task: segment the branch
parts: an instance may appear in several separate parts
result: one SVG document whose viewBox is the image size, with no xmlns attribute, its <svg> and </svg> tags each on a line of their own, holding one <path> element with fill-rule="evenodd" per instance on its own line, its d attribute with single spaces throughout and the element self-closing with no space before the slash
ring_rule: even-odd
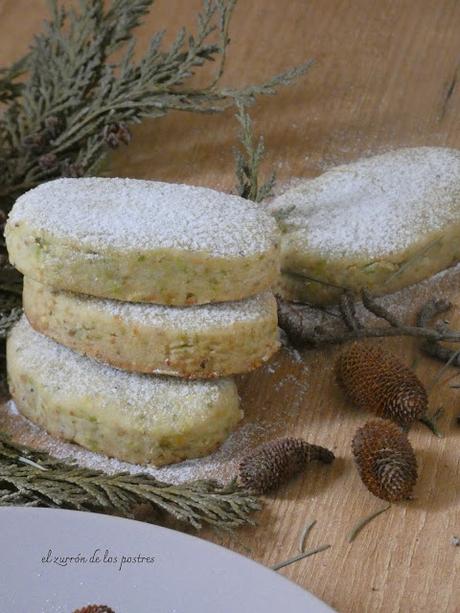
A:
<svg viewBox="0 0 460 613">
<path fill-rule="evenodd" d="M 261 508 L 261 501 L 234 482 L 222 485 L 214 481 L 193 481 L 175 485 L 160 481 L 149 475 L 140 473 L 133 475 L 126 473 L 107 474 L 102 471 L 78 467 L 74 464 L 60 461 L 43 452 L 14 444 L 2 435 L 0 439 L 0 506 L 20 505 L 95 511 L 132 517 L 135 506 L 147 503 L 198 529 L 204 524 L 228 530 L 246 524 L 254 524 L 251 514 Z"/>
<path fill-rule="evenodd" d="M 62 176 L 77 177 L 95 173 L 110 149 L 130 142 L 129 125 L 140 122 L 144 118 L 158 118 L 174 110 L 203 113 L 221 112 L 239 101 L 246 106 L 259 96 L 275 94 L 279 86 L 291 84 L 309 69 L 311 61 L 277 75 L 262 83 L 234 89 L 217 87 L 225 67 L 231 18 L 237 0 L 203 0 L 201 10 L 197 15 L 197 27 L 194 33 L 181 29 L 169 49 L 163 50 L 163 30 L 153 35 L 147 52 L 139 62 L 135 60 L 133 31 L 150 8 L 153 0 L 113 0 L 108 10 L 103 0 L 81 0 L 76 8 L 67 8 L 65 3 L 51 0 L 51 18 L 45 23 L 44 30 L 35 37 L 28 55 L 20 64 L 0 73 L 0 98 L 9 102 L 0 122 L 0 165 L 1 177 L 0 198 L 3 209 L 8 210 L 17 196 L 45 181 Z M 220 59 L 217 70 L 208 86 L 199 89 L 187 86 L 194 73 L 205 64 Z M 263 145 L 246 142 L 252 153 L 249 167 L 252 181 L 263 153 Z M 272 184 L 271 180 L 253 192 L 249 196 L 260 199 L 269 192 Z M 25 68 L 28 78 L 18 87 L 14 80 Z"/>
<path fill-rule="evenodd" d="M 453 366 L 460 366 L 460 354 L 458 350 L 450 349 L 439 344 L 439 340 L 452 340 L 446 338 L 437 340 L 427 340 L 422 345 L 422 350 L 430 356 Z M 421 326 L 425 326 L 436 317 L 448 311 L 452 307 L 451 303 L 445 300 L 432 299 L 426 303 L 417 316 L 417 325 Z M 448 334 L 450 331 L 447 326 L 440 323 L 435 327 L 438 331 Z"/>
<path fill-rule="evenodd" d="M 430 355 L 444 361 L 452 360 L 451 364 L 460 365 L 460 355 L 452 357 L 455 352 L 438 345 L 442 341 L 460 342 L 460 332 L 453 331 L 444 326 L 432 327 L 428 325 L 431 319 L 451 308 L 451 304 L 443 300 L 431 300 L 423 306 L 417 317 L 416 326 L 406 325 L 376 301 L 366 290 L 362 290 L 361 295 L 362 303 L 366 310 L 374 314 L 377 318 L 385 320 L 390 326 L 362 327 L 356 319 L 350 297 L 342 297 L 341 306 L 342 319 L 346 329 L 337 331 L 332 329 L 327 329 L 322 326 L 312 326 L 304 306 L 293 304 L 278 297 L 278 311 L 279 325 L 286 333 L 292 344 L 298 347 L 316 347 L 324 345 L 340 344 L 349 341 L 368 338 L 407 336 L 423 339 L 422 349 Z"/>
<path fill-rule="evenodd" d="M 260 185 L 259 174 L 259 169 L 265 155 L 265 148 L 262 136 L 256 142 L 253 132 L 252 122 L 242 101 L 238 99 L 236 117 L 240 125 L 239 138 L 243 150 L 234 149 L 235 165 L 235 170 L 237 181 L 236 189 L 238 194 L 242 197 L 256 202 L 260 202 L 271 194 L 275 183 L 275 172 L 271 174 L 267 181 Z"/>
</svg>

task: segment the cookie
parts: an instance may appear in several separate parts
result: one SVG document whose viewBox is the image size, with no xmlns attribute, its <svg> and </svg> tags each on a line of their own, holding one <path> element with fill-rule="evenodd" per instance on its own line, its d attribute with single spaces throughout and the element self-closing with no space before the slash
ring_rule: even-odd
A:
<svg viewBox="0 0 460 613">
<path fill-rule="evenodd" d="M 208 454 L 222 443 L 242 417 L 235 383 L 230 379 L 218 379 L 211 381 L 185 381 L 177 378 L 137 374 L 121 371 L 78 354 L 35 331 L 24 316 L 13 329 L 7 341 L 7 359 L 10 390 L 17 407 L 22 414 L 58 438 L 76 443 L 90 450 L 133 463 L 161 465 Z"/>
<path fill-rule="evenodd" d="M 35 329 L 78 352 L 125 370 L 146 373 L 159 373 L 191 378 L 203 378 L 225 376 L 249 371 L 261 365 L 279 348 L 276 299 L 268 292 L 242 301 L 185 307 L 171 307 L 142 303 L 131 303 L 90 297 L 51 289 L 25 276 L 23 299 L 25 313 Z"/>
<path fill-rule="evenodd" d="M 460 261 L 460 151 L 446 148 L 420 147 L 401 149 L 334 168 L 315 179 L 302 181 L 273 200 L 268 207 L 277 219 L 282 233 L 282 252 L 280 292 L 285 298 L 319 304 L 334 303 L 345 289 L 356 293 L 364 286 L 376 295 L 391 293 L 422 280 Z"/>
<path fill-rule="evenodd" d="M 17 200 L 9 216 L 5 231 L 10 260 L 22 273 L 50 287 L 100 297 L 126 301 L 181 305 L 239 300 L 267 290 L 276 281 L 279 270 L 279 236 L 275 220 L 258 205 L 236 196 L 225 194 L 206 188 L 131 179 L 111 178 L 56 179 L 28 191 Z"/>
</svg>

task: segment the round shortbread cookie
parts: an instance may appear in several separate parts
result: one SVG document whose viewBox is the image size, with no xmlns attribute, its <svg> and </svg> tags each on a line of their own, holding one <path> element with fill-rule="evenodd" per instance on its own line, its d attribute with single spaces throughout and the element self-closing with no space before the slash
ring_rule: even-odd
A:
<svg viewBox="0 0 460 613">
<path fill-rule="evenodd" d="M 345 289 L 356 292 L 365 287 L 377 294 L 388 294 L 424 279 L 460 260 L 460 151 L 446 148 L 419 147 L 396 150 L 335 168 L 312 180 L 304 180 L 274 199 L 268 206 L 278 220 L 282 233 L 282 253 L 280 291 L 285 298 L 319 304 L 334 303 Z"/>
<path fill-rule="evenodd" d="M 10 391 L 21 413 L 56 437 L 77 443 L 90 450 L 135 463 L 161 465 L 208 454 L 223 442 L 242 417 L 235 383 L 230 379 L 219 379 L 212 381 L 184 381 L 177 378 L 127 373 L 82 356 L 35 331 L 23 317 L 10 334 L 7 345 L 7 363 Z"/>
<path fill-rule="evenodd" d="M 190 378 L 203 378 L 225 376 L 249 371 L 261 365 L 279 348 L 276 299 L 268 292 L 241 301 L 185 307 L 171 307 L 142 303 L 131 303 L 90 297 L 52 289 L 25 277 L 23 298 L 24 310 L 32 326 L 38 331 L 79 352 L 128 371 L 166 374 Z"/>
<path fill-rule="evenodd" d="M 200 187 L 131 179 L 111 178 L 83 178 L 79 179 L 59 179 L 43 184 L 19 197 L 10 213 L 5 233 L 10 260 L 24 274 L 51 287 L 89 295 L 127 301 L 180 305 L 239 300 L 267 290 L 276 282 L 279 271 L 279 234 L 274 219 L 256 204 L 235 196 Z"/>
</svg>

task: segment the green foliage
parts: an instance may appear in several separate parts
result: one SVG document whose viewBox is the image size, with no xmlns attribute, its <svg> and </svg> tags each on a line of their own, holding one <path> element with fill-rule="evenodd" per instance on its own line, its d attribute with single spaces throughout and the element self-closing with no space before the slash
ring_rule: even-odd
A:
<svg viewBox="0 0 460 613">
<path fill-rule="evenodd" d="M 262 136 L 256 142 L 253 132 L 252 122 L 243 103 L 239 100 L 237 103 L 238 110 L 236 117 L 240 125 L 239 138 L 242 148 L 234 150 L 235 160 L 235 169 L 237 181 L 236 189 L 238 194 L 242 197 L 257 202 L 259 202 L 271 194 L 274 186 L 276 177 L 273 171 L 267 181 L 260 185 L 259 176 L 260 165 L 263 160 L 265 153 L 265 148 Z"/>
<path fill-rule="evenodd" d="M 132 518 L 134 508 L 138 505 L 148 503 L 158 510 L 165 512 L 197 529 L 207 525 L 222 529 L 231 529 L 253 522 L 250 515 L 261 508 L 260 501 L 233 482 L 223 485 L 213 481 L 194 481 L 176 485 L 162 482 L 146 474 L 115 473 L 110 475 L 98 470 L 84 468 L 52 458 L 46 453 L 15 445 L 3 436 L 0 440 L 0 506 L 40 506 L 109 513 Z"/>
<path fill-rule="evenodd" d="M 278 86 L 291 83 L 308 69 L 309 63 L 271 78 L 267 82 L 238 89 L 219 88 L 218 83 L 223 73 L 229 39 L 228 32 L 236 0 L 205 0 L 198 15 L 195 34 L 181 29 L 170 47 L 165 50 L 163 44 L 164 30 L 154 34 L 146 53 L 138 62 L 134 58 L 134 42 L 132 34 L 152 5 L 153 0 L 112 0 L 107 9 L 104 0 L 79 0 L 78 9 L 66 7 L 56 0 L 50 1 L 51 15 L 42 32 L 35 36 L 28 55 L 12 67 L 0 72 L 0 101 L 8 103 L 0 121 L 0 198 L 5 211 L 20 193 L 46 180 L 61 176 L 81 176 L 95 173 L 99 164 L 110 149 L 130 142 L 129 125 L 141 121 L 144 117 L 157 118 L 172 110 L 212 113 L 221 111 L 239 100 L 250 103 L 259 95 L 275 93 Z M 188 82 L 195 71 L 207 63 L 218 59 L 217 70 L 209 85 L 203 88 L 188 87 Z M 24 84 L 17 83 L 17 77 L 25 72 Z"/>
</svg>

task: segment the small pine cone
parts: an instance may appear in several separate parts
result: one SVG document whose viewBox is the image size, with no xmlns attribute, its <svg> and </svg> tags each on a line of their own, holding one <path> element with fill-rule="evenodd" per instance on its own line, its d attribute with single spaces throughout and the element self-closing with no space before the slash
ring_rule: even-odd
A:
<svg viewBox="0 0 460 613">
<path fill-rule="evenodd" d="M 122 143 L 128 145 L 131 141 L 131 134 L 128 128 L 124 122 L 119 122 L 117 123 L 112 123 L 105 126 L 103 130 L 103 137 L 108 146 L 115 149 Z"/>
<path fill-rule="evenodd" d="M 331 463 L 334 459 L 334 454 L 330 451 L 323 447 L 310 444 L 303 440 L 289 437 L 277 439 L 261 445 L 252 450 L 243 457 L 238 468 L 238 474 L 241 485 L 254 492 L 262 494 L 275 489 L 300 472 L 311 460 L 319 460 L 324 463 Z"/>
<path fill-rule="evenodd" d="M 58 117 L 54 116 L 50 116 L 45 119 L 45 129 L 50 138 L 54 138 L 58 135 L 60 130 L 61 122 Z"/>
<path fill-rule="evenodd" d="M 394 423 L 388 420 L 377 419 L 368 422 L 355 433 L 352 443 L 352 450 L 361 479 L 370 492 L 381 499 L 391 502 L 396 502 L 409 498 L 417 479 L 417 464 L 414 452 L 406 434 Z"/>
<path fill-rule="evenodd" d="M 74 613 L 115 613 L 115 611 L 111 608 L 106 605 L 89 605 L 74 611 Z"/>
<path fill-rule="evenodd" d="M 52 170 L 56 168 L 58 164 L 57 156 L 54 153 L 50 152 L 40 156 L 38 159 L 38 164 L 42 170 Z"/>
<path fill-rule="evenodd" d="M 23 146 L 30 151 L 37 152 L 42 150 L 49 144 L 49 140 L 46 135 L 45 131 L 36 131 L 35 133 L 25 136 L 23 140 Z"/>
<path fill-rule="evenodd" d="M 353 404 L 359 408 L 372 412 L 379 417 L 390 419 L 405 428 L 425 414 L 427 409 L 428 401 L 426 390 L 413 371 L 402 364 L 394 355 L 379 348 L 370 347 L 357 343 L 341 354 L 336 362 L 336 373 L 338 381 Z"/>
<path fill-rule="evenodd" d="M 60 166 L 61 176 L 71 178 L 81 178 L 84 174 L 84 167 L 79 163 L 71 163 L 68 159 L 63 161 Z"/>
</svg>

